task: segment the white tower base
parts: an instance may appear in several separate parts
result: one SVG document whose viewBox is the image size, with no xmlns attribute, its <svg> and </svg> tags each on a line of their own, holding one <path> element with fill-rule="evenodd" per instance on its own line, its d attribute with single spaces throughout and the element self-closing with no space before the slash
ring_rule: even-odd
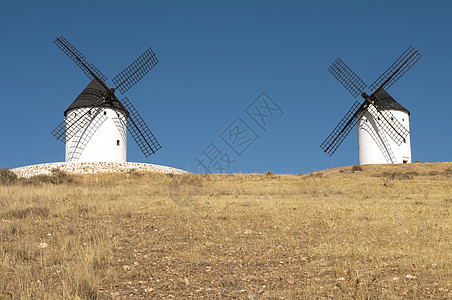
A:
<svg viewBox="0 0 452 300">
<path fill-rule="evenodd" d="M 388 164 L 411 163 L 410 133 L 408 134 L 404 142 L 399 145 L 385 132 L 385 130 L 379 127 L 376 121 L 370 113 L 367 110 L 362 117 L 358 121 L 358 141 L 359 163 L 360 165 L 371 164 Z M 393 110 L 389 110 L 400 123 L 409 131 L 409 115 L 407 112 L 400 110 Z"/>
<path fill-rule="evenodd" d="M 74 109 L 67 111 L 66 126 L 66 162 L 126 162 L 127 137 L 126 130 L 126 115 L 120 110 L 112 108 L 98 107 L 91 108 L 83 107 Z"/>
</svg>

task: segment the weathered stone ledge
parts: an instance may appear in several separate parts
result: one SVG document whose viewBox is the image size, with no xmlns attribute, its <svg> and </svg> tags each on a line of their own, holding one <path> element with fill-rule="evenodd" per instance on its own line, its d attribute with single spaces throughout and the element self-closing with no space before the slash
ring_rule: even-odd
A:
<svg viewBox="0 0 452 300">
<path fill-rule="evenodd" d="M 20 177 L 24 177 L 29 178 L 29 177 L 43 174 L 46 175 L 50 175 L 52 169 L 59 169 L 68 173 L 79 174 L 99 173 L 118 172 L 126 172 L 132 170 L 138 170 L 162 173 L 182 174 L 187 173 L 186 171 L 170 167 L 144 163 L 124 162 L 57 162 L 53 163 L 49 163 L 26 166 L 12 169 L 12 171 Z"/>
</svg>

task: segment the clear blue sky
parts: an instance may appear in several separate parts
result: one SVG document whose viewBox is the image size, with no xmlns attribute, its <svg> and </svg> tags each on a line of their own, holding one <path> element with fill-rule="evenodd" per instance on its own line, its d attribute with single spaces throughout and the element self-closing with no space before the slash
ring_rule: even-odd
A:
<svg viewBox="0 0 452 300">
<path fill-rule="evenodd" d="M 434 162 L 451 160 L 452 104 L 450 93 L 452 74 L 452 1 L 3 1 L 0 5 L 0 26 L 1 36 L 0 59 L 1 112 L 0 125 L 0 167 L 13 167 L 49 162 L 64 161 L 64 145 L 49 134 L 63 119 L 63 112 L 90 81 L 52 42 L 62 34 L 111 80 L 151 45 L 161 61 L 149 74 L 127 93 L 162 145 L 156 155 L 145 158 L 129 135 L 128 161 L 153 163 L 198 171 L 196 159 L 212 142 L 233 160 L 225 173 L 246 172 L 305 173 L 337 166 L 358 164 L 356 127 L 332 158 L 325 154 L 319 146 L 355 100 L 326 70 L 338 55 L 369 85 L 411 44 L 424 55 L 419 62 L 388 91 L 392 96 L 411 111 L 412 161 Z M 282 110 L 263 129 L 246 114 L 245 109 L 264 91 Z M 235 126 L 240 121 L 249 126 L 257 137 L 239 156 L 226 145 L 220 136 L 224 130 Z"/>
</svg>

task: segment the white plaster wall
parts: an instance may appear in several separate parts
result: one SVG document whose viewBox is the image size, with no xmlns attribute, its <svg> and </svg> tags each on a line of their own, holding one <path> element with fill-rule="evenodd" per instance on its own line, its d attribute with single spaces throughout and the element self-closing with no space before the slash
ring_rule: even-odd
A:
<svg viewBox="0 0 452 300">
<path fill-rule="evenodd" d="M 383 129 L 380 129 L 371 115 L 367 110 L 358 122 L 358 145 L 359 163 L 360 165 L 369 164 L 388 164 L 388 162 L 374 138 L 377 137 L 381 145 L 389 145 L 390 151 L 392 151 L 395 161 L 392 163 L 402 163 L 405 161 L 411 164 L 411 157 L 410 134 L 406 137 L 406 142 L 399 145 L 394 141 L 391 138 Z M 409 116 L 406 112 L 398 110 L 389 110 L 399 122 L 409 131 Z M 373 131 L 374 136 L 369 132 Z"/>
<path fill-rule="evenodd" d="M 127 145 L 126 122 L 126 117 L 123 112 L 110 108 L 98 108 L 100 112 L 94 118 L 94 113 L 85 120 L 83 128 L 80 130 L 66 142 L 66 162 L 94 162 L 98 161 L 109 162 L 126 162 Z M 69 126 L 83 115 L 89 108 L 78 108 L 68 112 L 66 120 L 69 135 L 73 127 Z"/>
</svg>

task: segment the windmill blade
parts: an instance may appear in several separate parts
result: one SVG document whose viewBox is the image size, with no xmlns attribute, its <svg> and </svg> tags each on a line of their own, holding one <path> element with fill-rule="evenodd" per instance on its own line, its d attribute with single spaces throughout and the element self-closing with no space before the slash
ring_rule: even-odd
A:
<svg viewBox="0 0 452 300">
<path fill-rule="evenodd" d="M 71 114 L 69 118 L 60 123 L 50 134 L 54 135 L 58 141 L 59 140 L 64 143 L 72 138 L 74 134 L 78 131 L 76 128 L 80 129 L 85 125 L 87 121 L 86 117 L 90 114 L 89 110 L 93 108 L 87 108 L 81 116 L 74 122 L 69 122 L 71 118 L 75 118 Z M 102 102 L 103 92 L 99 90 L 90 88 L 86 88 L 79 96 L 78 98 L 80 102 L 90 103 L 92 107 L 98 107 Z M 71 127 L 70 134 L 67 134 L 67 130 Z M 99 113 L 99 110 L 97 109 L 91 112 Z M 71 123 L 71 125 L 67 128 L 67 123 Z"/>
<path fill-rule="evenodd" d="M 379 91 L 377 90 L 383 89 L 387 90 L 421 58 L 421 54 L 411 46 L 380 76 L 370 87 L 370 90 L 374 92 L 371 93 L 373 94 Z"/>
<path fill-rule="evenodd" d="M 366 86 L 366 85 L 347 65 L 339 58 L 337 58 L 328 69 L 329 72 L 349 91 L 355 98 L 362 93 Z"/>
<path fill-rule="evenodd" d="M 159 62 L 155 54 L 150 47 L 136 60 L 131 64 L 123 71 L 114 78 L 112 80 L 116 86 L 116 88 L 123 94 L 128 90 L 140 80 Z"/>
<path fill-rule="evenodd" d="M 397 119 L 389 110 L 379 110 L 375 105 L 369 105 L 367 109 L 370 114 L 371 114 L 373 118 L 380 128 L 384 130 L 388 135 L 397 145 L 401 145 L 405 141 L 407 136 L 409 133 L 408 131 Z"/>
<path fill-rule="evenodd" d="M 399 137 L 401 137 L 401 139 L 404 143 L 406 140 L 407 135 L 408 137 L 409 132 L 398 120 L 391 112 L 390 110 L 380 110 L 377 105 L 376 107 L 378 111 L 389 125 L 392 130 L 396 132 Z"/>
<path fill-rule="evenodd" d="M 356 124 L 358 118 L 362 115 L 367 104 L 366 100 L 362 105 L 357 101 L 356 101 L 339 123 L 336 127 L 325 140 L 320 147 L 330 156 L 333 154 Z"/>
<path fill-rule="evenodd" d="M 96 116 L 102 108 L 99 107 L 95 108 L 86 108 L 82 115 L 78 116 L 71 114 L 50 133 L 55 136 L 57 140 L 59 140 L 64 143 L 71 139 L 78 131 L 86 126 L 90 121 L 90 116 L 92 115 Z M 69 126 L 66 124 L 70 124 Z"/>
<path fill-rule="evenodd" d="M 91 122 L 98 114 L 100 114 L 103 109 L 104 108 L 98 107 L 94 107 L 90 108 L 86 108 L 84 113 L 79 117 L 72 115 L 71 115 L 65 120 L 70 124 L 67 128 L 66 133 L 66 141 L 70 140 L 77 132 L 82 129 L 87 127 L 87 124 Z M 76 120 L 73 123 L 71 119 L 72 118 Z"/>
<path fill-rule="evenodd" d="M 56 139 L 64 143 L 66 143 L 66 120 L 63 120 L 51 133 Z"/>
<path fill-rule="evenodd" d="M 88 61 L 82 53 L 81 53 L 62 36 L 57 38 L 54 42 L 60 49 L 74 61 L 87 76 L 91 79 L 95 79 L 97 75 L 100 78 L 104 81 L 108 80 L 93 64 Z"/>
<path fill-rule="evenodd" d="M 151 154 L 155 154 L 156 151 L 162 147 L 160 145 L 144 121 L 131 103 L 126 96 L 126 98 L 122 99 L 121 102 L 128 111 L 129 113 L 129 120 L 127 123 L 127 127 L 132 136 L 146 157 L 150 156 Z"/>
</svg>

